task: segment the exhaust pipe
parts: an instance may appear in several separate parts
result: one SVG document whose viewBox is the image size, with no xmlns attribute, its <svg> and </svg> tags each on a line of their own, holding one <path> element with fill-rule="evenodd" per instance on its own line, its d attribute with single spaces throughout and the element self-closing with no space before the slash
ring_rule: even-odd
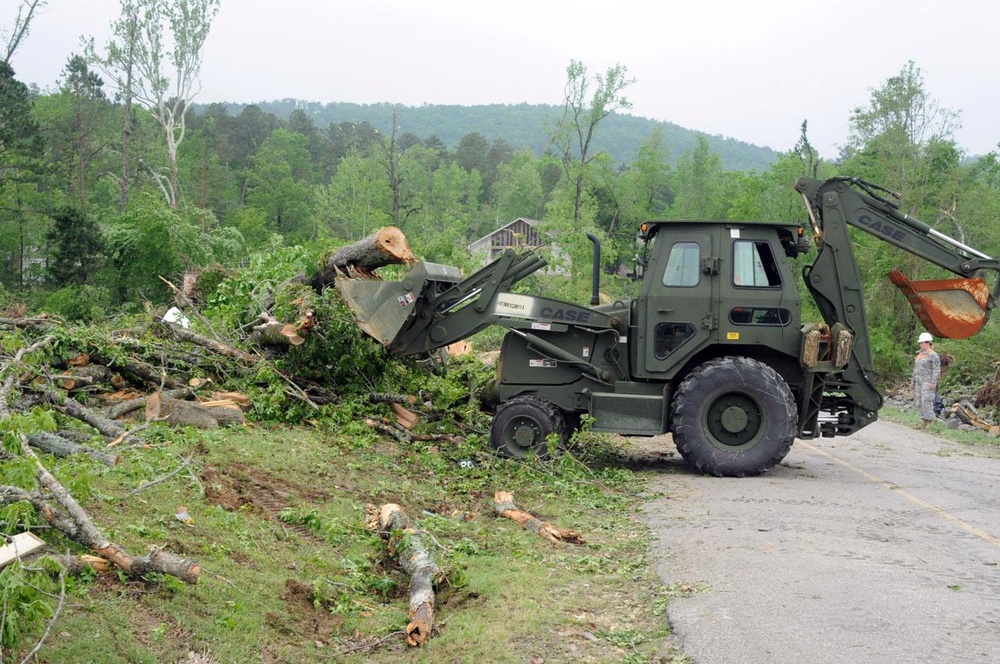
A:
<svg viewBox="0 0 1000 664">
<path fill-rule="evenodd" d="M 590 304 L 593 306 L 600 304 L 599 292 L 600 272 L 601 244 L 599 238 L 594 234 L 590 232 L 586 232 L 586 236 L 594 244 L 594 251 L 592 273 L 592 292 Z"/>
</svg>

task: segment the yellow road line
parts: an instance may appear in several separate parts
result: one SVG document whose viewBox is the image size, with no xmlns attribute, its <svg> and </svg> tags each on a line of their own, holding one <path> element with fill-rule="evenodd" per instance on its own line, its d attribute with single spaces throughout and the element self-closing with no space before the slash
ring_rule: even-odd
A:
<svg viewBox="0 0 1000 664">
<path fill-rule="evenodd" d="M 882 479 L 866 471 L 823 450 L 805 442 L 800 441 L 797 443 L 814 452 L 830 459 L 871 481 L 897 493 L 911 502 L 947 520 L 979 538 L 994 545 L 1000 546 L 1000 538 L 977 528 L 960 518 L 906 491 L 895 484 Z"/>
</svg>

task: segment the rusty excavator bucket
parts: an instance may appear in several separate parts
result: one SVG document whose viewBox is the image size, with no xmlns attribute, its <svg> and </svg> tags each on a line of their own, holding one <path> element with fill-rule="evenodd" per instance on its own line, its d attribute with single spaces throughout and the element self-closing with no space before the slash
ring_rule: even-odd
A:
<svg viewBox="0 0 1000 664">
<path fill-rule="evenodd" d="M 986 321 L 989 308 L 990 289 L 985 280 L 977 277 L 913 281 L 897 270 L 891 270 L 887 276 L 907 298 L 914 312 L 927 330 L 938 337 L 956 339 L 968 338 L 978 333 Z"/>
</svg>

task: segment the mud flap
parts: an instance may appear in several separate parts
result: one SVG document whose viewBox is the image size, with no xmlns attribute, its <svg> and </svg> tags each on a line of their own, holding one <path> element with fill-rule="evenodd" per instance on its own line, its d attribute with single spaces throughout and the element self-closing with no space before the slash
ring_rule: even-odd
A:
<svg viewBox="0 0 1000 664">
<path fill-rule="evenodd" d="M 978 333 L 986 321 L 990 292 L 987 282 L 980 278 L 965 278 L 913 281 L 897 270 L 890 270 L 888 277 L 906 297 L 914 312 L 927 330 L 938 337 L 956 339 L 968 338 Z"/>
</svg>

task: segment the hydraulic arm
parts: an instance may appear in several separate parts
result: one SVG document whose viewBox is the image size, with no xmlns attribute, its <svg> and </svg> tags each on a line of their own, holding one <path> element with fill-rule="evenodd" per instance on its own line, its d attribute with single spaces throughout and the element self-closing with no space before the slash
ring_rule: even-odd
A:
<svg viewBox="0 0 1000 664">
<path fill-rule="evenodd" d="M 942 233 L 900 211 L 897 204 L 881 195 L 899 197 L 884 189 L 856 178 L 834 178 L 824 181 L 801 177 L 794 186 L 804 197 L 821 254 L 810 270 L 806 283 L 816 298 L 828 323 L 852 319 L 848 326 L 858 333 L 867 329 L 861 302 L 860 283 L 846 227 L 853 226 L 959 276 L 954 279 L 912 281 L 897 270 L 890 272 L 889 277 L 907 297 L 918 317 L 928 330 L 940 337 L 961 339 L 976 334 L 985 323 L 1000 294 L 1000 262 Z M 992 290 L 981 275 L 986 270 L 995 274 Z"/>
</svg>

